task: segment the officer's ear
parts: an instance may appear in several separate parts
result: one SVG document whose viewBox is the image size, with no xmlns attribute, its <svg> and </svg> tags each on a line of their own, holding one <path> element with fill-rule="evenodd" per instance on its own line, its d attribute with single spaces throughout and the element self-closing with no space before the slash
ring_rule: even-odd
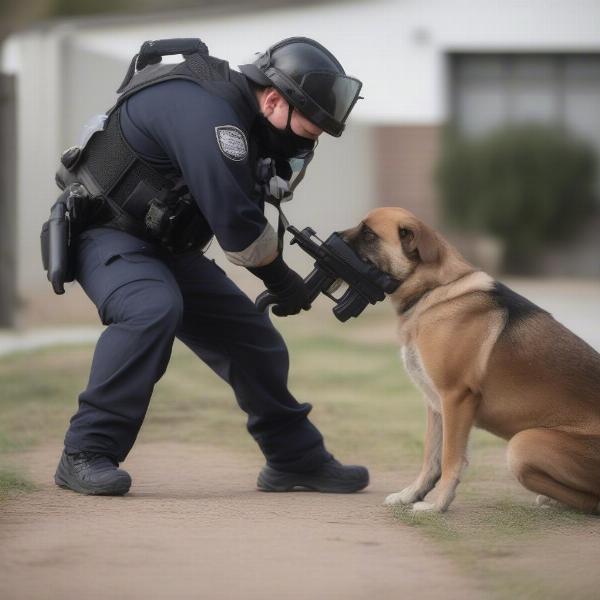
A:
<svg viewBox="0 0 600 600">
<path fill-rule="evenodd" d="M 261 111 L 265 117 L 271 116 L 278 106 L 280 102 L 284 100 L 283 96 L 273 87 L 267 87 L 262 91 L 262 95 L 259 101 Z"/>
</svg>

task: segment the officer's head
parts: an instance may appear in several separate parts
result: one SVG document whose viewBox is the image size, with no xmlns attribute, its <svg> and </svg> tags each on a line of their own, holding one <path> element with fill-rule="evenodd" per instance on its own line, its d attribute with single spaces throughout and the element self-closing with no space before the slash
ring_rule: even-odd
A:
<svg viewBox="0 0 600 600">
<path fill-rule="evenodd" d="M 315 141 L 324 130 L 317 126 L 291 105 L 279 91 L 275 87 L 269 86 L 267 87 L 259 87 L 257 90 L 257 98 L 261 112 L 266 119 L 275 127 L 281 130 L 285 130 L 288 125 L 289 118 L 289 126 L 293 133 L 303 138 Z"/>
<path fill-rule="evenodd" d="M 362 83 L 355 78 L 347 76 L 342 66 L 332 53 L 316 41 L 302 37 L 292 37 L 284 40 L 272 46 L 251 64 L 240 66 L 240 70 L 260 89 L 259 101 L 261 111 L 271 124 L 279 129 L 290 128 L 297 135 L 314 140 L 323 131 L 337 137 L 342 134 L 347 119 L 358 98 Z"/>
</svg>

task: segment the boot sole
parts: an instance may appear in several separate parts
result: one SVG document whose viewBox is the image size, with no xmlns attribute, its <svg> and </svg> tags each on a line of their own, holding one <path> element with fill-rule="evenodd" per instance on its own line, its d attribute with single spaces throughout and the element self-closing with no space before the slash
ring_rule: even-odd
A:
<svg viewBox="0 0 600 600">
<path fill-rule="evenodd" d="M 57 486 L 79 493 L 87 495 L 120 496 L 125 495 L 129 490 L 131 486 L 131 479 L 128 475 L 120 476 L 119 479 L 109 485 L 103 486 L 95 486 L 91 487 L 86 486 L 79 481 L 75 479 L 67 477 L 57 472 L 54 479 Z"/>
<path fill-rule="evenodd" d="M 271 492 L 289 492 L 307 490 L 325 493 L 351 493 L 359 491 L 367 487 L 369 483 L 368 477 L 365 481 L 329 480 L 325 483 L 316 481 L 310 477 L 303 477 L 302 474 L 278 473 L 271 472 L 266 474 L 262 472 L 258 475 L 257 487 L 260 491 Z"/>
</svg>

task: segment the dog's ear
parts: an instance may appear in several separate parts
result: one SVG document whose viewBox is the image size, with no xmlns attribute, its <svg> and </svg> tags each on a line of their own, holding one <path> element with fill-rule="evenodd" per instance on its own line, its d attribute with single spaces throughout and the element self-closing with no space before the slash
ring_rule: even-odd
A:
<svg viewBox="0 0 600 600">
<path fill-rule="evenodd" d="M 436 236 L 432 230 L 423 224 L 417 226 L 405 227 L 399 227 L 398 232 L 402 246 L 406 253 L 417 254 L 422 262 L 427 263 L 432 263 L 438 260 L 439 254 L 439 242 Z"/>
</svg>

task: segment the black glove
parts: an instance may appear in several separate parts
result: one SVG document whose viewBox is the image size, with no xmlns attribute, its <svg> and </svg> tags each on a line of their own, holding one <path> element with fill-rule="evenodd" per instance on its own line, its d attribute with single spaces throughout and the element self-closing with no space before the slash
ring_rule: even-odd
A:
<svg viewBox="0 0 600 600">
<path fill-rule="evenodd" d="M 276 259 L 266 266 L 258 267 L 248 267 L 249 271 L 263 281 L 268 290 L 275 298 L 273 309 L 273 314 L 282 317 L 297 314 L 303 309 L 308 311 L 311 305 L 308 290 L 301 276 L 290 268 L 279 254 Z"/>
</svg>

